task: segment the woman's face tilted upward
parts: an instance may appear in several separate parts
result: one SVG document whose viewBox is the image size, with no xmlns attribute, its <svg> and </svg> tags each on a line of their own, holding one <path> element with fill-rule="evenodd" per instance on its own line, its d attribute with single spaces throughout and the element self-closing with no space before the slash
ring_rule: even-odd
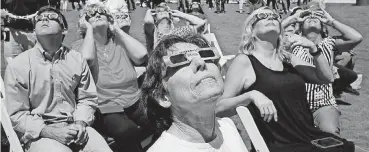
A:
<svg viewBox="0 0 369 152">
<path fill-rule="evenodd" d="M 257 36 L 279 36 L 281 32 L 281 29 L 279 15 L 272 11 L 273 10 L 265 9 L 260 9 L 253 18 L 254 18 L 254 21 L 252 25 L 251 25 L 253 29 L 253 33 Z"/>
<path fill-rule="evenodd" d="M 214 62 L 210 61 L 205 61 L 198 56 L 194 56 L 189 63 L 178 67 L 171 68 L 167 68 L 166 76 L 164 78 L 162 83 L 167 91 L 166 95 L 171 103 L 172 107 L 183 109 L 186 111 L 190 111 L 196 108 L 201 108 L 201 104 L 214 104 L 223 92 L 223 82 L 218 66 Z M 167 50 L 168 55 L 181 53 L 181 52 L 198 49 L 199 47 L 193 44 L 187 43 L 176 43 Z"/>
</svg>

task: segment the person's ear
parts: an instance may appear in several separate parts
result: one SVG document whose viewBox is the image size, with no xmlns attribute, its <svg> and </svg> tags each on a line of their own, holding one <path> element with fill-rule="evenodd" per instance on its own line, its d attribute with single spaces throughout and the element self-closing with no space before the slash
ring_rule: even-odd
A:
<svg viewBox="0 0 369 152">
<path fill-rule="evenodd" d="M 171 106 L 171 102 L 170 102 L 168 97 L 165 95 L 163 96 L 165 97 L 163 97 L 156 99 L 158 103 L 161 107 L 168 108 Z"/>
</svg>

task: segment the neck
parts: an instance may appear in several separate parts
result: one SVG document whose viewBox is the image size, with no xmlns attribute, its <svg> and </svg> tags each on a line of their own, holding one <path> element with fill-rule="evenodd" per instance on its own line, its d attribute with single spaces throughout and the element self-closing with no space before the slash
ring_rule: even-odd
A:
<svg viewBox="0 0 369 152">
<path fill-rule="evenodd" d="M 209 107 L 209 102 L 208 105 L 203 106 L 197 106 L 190 109 L 192 110 L 182 110 L 178 109 L 174 110 L 173 108 L 173 122 L 172 126 L 168 129 L 168 133 L 169 133 L 181 139 L 192 142 L 197 143 L 207 143 L 213 141 L 216 137 L 216 132 L 215 134 L 216 126 L 215 113 L 214 108 L 215 110 L 215 105 Z M 198 108 L 202 107 L 204 108 Z"/>
<path fill-rule="evenodd" d="M 278 48 L 277 49 L 278 43 L 278 38 L 273 40 L 262 40 L 258 38 L 257 37 L 254 44 L 255 46 L 255 52 L 253 53 L 259 54 L 257 53 L 263 54 L 263 56 L 270 58 L 275 58 L 277 55 L 276 51 Z"/>
<path fill-rule="evenodd" d="M 62 44 L 62 37 L 64 37 L 60 34 L 55 34 L 53 35 L 42 35 L 44 36 L 37 35 L 37 39 L 40 44 L 45 51 L 50 55 L 51 55 L 51 57 L 58 51 Z"/>
<path fill-rule="evenodd" d="M 101 27 L 102 28 L 96 27 L 94 30 L 94 38 L 95 42 L 98 46 L 102 46 L 106 44 L 107 44 L 108 40 L 108 35 L 106 26 L 105 28 Z"/>
<path fill-rule="evenodd" d="M 307 32 L 309 33 L 302 35 L 311 41 L 315 43 L 313 44 L 318 44 L 322 39 L 321 34 L 316 32 Z"/>
</svg>

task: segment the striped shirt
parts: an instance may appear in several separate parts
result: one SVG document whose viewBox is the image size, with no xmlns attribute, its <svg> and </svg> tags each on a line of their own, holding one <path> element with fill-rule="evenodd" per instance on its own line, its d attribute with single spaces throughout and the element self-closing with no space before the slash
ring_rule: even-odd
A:
<svg viewBox="0 0 369 152">
<path fill-rule="evenodd" d="M 313 112 L 321 107 L 326 106 L 337 106 L 333 93 L 333 89 L 332 84 L 316 84 L 306 83 L 307 99 L 308 103 L 309 101 L 310 108 Z M 321 49 L 322 53 L 329 63 L 329 64 L 332 68 L 332 72 L 334 72 L 335 74 L 336 69 L 333 65 L 333 52 L 335 48 L 335 39 L 328 37 L 329 38 L 324 38 L 317 46 Z M 309 52 L 309 49 L 301 47 L 302 46 L 298 46 L 293 49 L 292 53 L 296 56 L 309 63 L 315 65 L 313 57 Z"/>
</svg>

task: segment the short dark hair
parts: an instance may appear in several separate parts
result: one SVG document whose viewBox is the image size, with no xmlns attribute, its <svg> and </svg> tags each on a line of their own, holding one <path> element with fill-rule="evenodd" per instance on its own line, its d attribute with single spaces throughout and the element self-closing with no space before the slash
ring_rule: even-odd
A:
<svg viewBox="0 0 369 152">
<path fill-rule="evenodd" d="M 36 15 L 39 15 L 43 13 L 44 12 L 53 12 L 58 14 L 61 19 L 61 21 L 64 23 L 59 23 L 62 28 L 64 29 L 68 29 L 68 24 L 66 19 L 64 15 L 57 9 L 53 7 L 49 6 L 45 6 L 41 7 L 38 11 Z M 33 19 L 34 21 L 34 25 L 36 25 L 36 21 L 37 20 Z"/>
<path fill-rule="evenodd" d="M 142 107 L 144 115 L 149 122 L 150 126 L 153 126 L 154 128 L 155 135 L 159 135 L 170 127 L 173 121 L 170 109 L 161 107 L 156 100 L 164 97 L 166 91 L 162 83 L 162 71 L 165 67 L 163 59 L 162 60 L 163 56 L 167 55 L 167 50 L 175 44 L 180 43 L 188 43 L 193 44 L 201 48 L 205 48 L 210 46 L 208 41 L 204 37 L 199 34 L 193 33 L 188 34 L 179 36 L 180 35 L 171 35 L 165 36 L 160 40 L 158 44 L 151 53 L 150 53 L 146 70 L 145 78 L 142 85 L 142 96 L 140 100 L 140 107 Z"/>
</svg>

